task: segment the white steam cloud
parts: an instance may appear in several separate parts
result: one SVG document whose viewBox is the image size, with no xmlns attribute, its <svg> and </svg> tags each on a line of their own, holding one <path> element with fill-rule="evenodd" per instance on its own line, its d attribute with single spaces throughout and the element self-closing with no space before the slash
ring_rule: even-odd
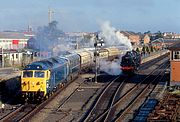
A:
<svg viewBox="0 0 180 122">
<path fill-rule="evenodd" d="M 67 43 L 67 45 L 63 44 L 58 44 L 52 48 L 52 51 L 54 56 L 58 56 L 61 52 L 72 50 L 72 46 L 71 48 Z"/>
<path fill-rule="evenodd" d="M 121 46 L 122 48 L 122 46 L 126 47 L 124 49 L 132 50 L 132 46 L 130 40 L 122 34 L 121 35 L 120 31 L 116 31 L 116 29 L 115 28 L 110 26 L 110 22 L 106 21 L 106 22 L 101 23 L 101 30 L 102 28 L 100 35 L 100 36 L 104 38 L 105 44 L 107 47 L 114 46 L 118 46 L 116 47 Z M 118 60 L 110 61 L 101 60 L 99 63 L 100 63 L 100 70 L 105 72 L 111 75 L 117 75 L 121 74 L 120 64 L 122 55 L 120 55 Z"/>
<path fill-rule="evenodd" d="M 109 74 L 110 75 L 117 75 L 121 74 L 120 65 L 120 64 L 119 60 L 111 62 L 112 61 L 106 61 L 102 60 L 101 62 L 100 60 L 100 70 L 105 72 Z"/>
<path fill-rule="evenodd" d="M 107 21 L 105 22 L 104 22 L 100 25 L 101 27 L 102 33 L 100 35 L 106 39 L 104 40 L 107 46 L 120 46 L 124 45 L 125 46 L 130 50 L 132 50 L 132 46 L 130 40 L 118 31 L 113 27 L 109 24 L 111 23 Z"/>
</svg>

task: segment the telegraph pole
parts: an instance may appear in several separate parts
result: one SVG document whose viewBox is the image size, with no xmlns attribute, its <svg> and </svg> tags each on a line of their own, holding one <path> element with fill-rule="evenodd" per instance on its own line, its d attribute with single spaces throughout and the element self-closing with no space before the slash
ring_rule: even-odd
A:
<svg viewBox="0 0 180 122">
<path fill-rule="evenodd" d="M 55 12 L 49 8 L 48 13 L 48 15 L 49 23 L 53 22 L 52 21 L 52 14 Z"/>
</svg>

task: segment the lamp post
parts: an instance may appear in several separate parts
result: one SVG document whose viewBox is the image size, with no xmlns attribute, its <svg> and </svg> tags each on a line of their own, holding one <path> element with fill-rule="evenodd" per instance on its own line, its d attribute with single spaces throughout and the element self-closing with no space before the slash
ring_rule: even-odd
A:
<svg viewBox="0 0 180 122">
<path fill-rule="evenodd" d="M 94 55 L 95 61 L 94 59 L 95 65 L 95 76 L 94 80 L 95 78 L 95 83 L 97 83 L 98 69 L 99 65 L 98 64 L 99 50 L 100 47 L 104 46 L 104 43 L 102 38 L 99 38 L 98 34 L 97 33 L 95 40 L 94 46 L 95 48 Z"/>
</svg>

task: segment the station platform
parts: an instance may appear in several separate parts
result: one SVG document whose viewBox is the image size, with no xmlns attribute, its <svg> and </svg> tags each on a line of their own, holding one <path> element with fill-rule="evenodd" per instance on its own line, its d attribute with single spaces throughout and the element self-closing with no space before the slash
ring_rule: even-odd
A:
<svg viewBox="0 0 180 122">
<path fill-rule="evenodd" d="M 168 53 L 170 51 L 166 50 L 162 50 L 162 51 L 150 53 L 151 54 L 147 54 L 143 56 L 142 57 L 142 61 L 141 62 L 142 64 L 147 62 L 158 57 Z"/>
<path fill-rule="evenodd" d="M 19 76 L 20 76 L 20 70 L 19 70 L 16 68 L 11 67 L 8 67 L 4 68 L 0 68 L 0 82 L 6 80 Z"/>
</svg>

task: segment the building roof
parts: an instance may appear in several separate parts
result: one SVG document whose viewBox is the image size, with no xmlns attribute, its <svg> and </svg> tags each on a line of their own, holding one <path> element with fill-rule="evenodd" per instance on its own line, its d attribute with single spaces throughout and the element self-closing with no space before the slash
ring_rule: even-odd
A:
<svg viewBox="0 0 180 122">
<path fill-rule="evenodd" d="M 0 39 L 29 39 L 29 37 L 27 36 L 25 36 L 25 34 L 21 32 L 0 32 Z"/>
<path fill-rule="evenodd" d="M 179 39 L 164 39 L 164 43 L 178 43 L 176 42 L 180 41 Z"/>
<path fill-rule="evenodd" d="M 137 35 L 137 34 L 131 31 L 120 31 L 120 33 L 125 34 L 123 35 L 130 37 L 128 36 L 136 35 Z"/>
<path fill-rule="evenodd" d="M 167 49 L 170 49 L 168 50 L 175 51 L 180 51 L 180 42 L 177 42 L 175 43 Z"/>
<path fill-rule="evenodd" d="M 161 38 L 153 40 L 152 39 L 151 43 L 175 43 L 180 42 L 180 40 L 178 39 L 166 39 Z"/>
</svg>

